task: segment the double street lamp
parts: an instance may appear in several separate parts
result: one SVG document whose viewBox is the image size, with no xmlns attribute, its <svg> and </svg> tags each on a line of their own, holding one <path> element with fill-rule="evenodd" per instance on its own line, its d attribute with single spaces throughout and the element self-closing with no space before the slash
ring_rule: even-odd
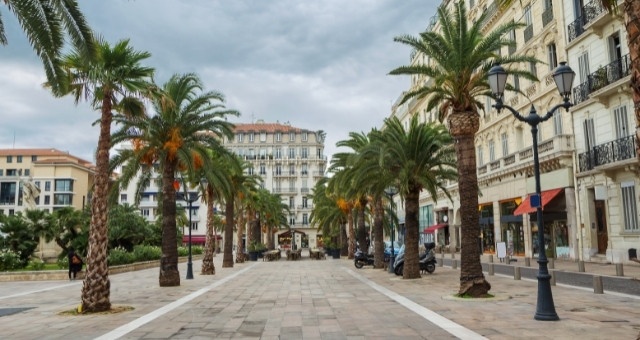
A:
<svg viewBox="0 0 640 340">
<path fill-rule="evenodd" d="M 493 66 L 488 73 L 488 81 L 496 102 L 494 106 L 499 112 L 504 108 L 511 112 L 515 118 L 530 125 L 533 139 L 533 156 L 536 193 L 530 197 L 531 206 L 536 208 L 538 232 L 537 238 L 538 246 L 538 265 L 539 263 L 537 306 L 534 319 L 544 321 L 560 320 L 555 310 L 550 283 L 550 277 L 547 265 L 548 261 L 546 255 L 544 239 L 544 225 L 542 211 L 541 196 L 540 173 L 538 154 L 538 125 L 552 117 L 555 111 L 561 108 L 569 109 L 573 105 L 570 101 L 571 89 L 575 73 L 565 62 L 561 62 L 559 67 L 553 73 L 553 77 L 564 103 L 556 105 L 543 116 L 539 116 L 532 105 L 528 116 L 523 116 L 513 108 L 503 104 L 503 97 L 508 73 L 499 65 Z"/>
<path fill-rule="evenodd" d="M 188 255 L 187 270 L 186 279 L 193 279 L 192 249 L 192 216 L 193 202 L 199 199 L 199 195 L 194 192 L 187 192 L 186 186 L 183 193 L 176 193 L 176 197 L 183 200 L 187 202 L 189 211 L 189 224 L 188 228 L 189 232 L 188 237 Z M 177 186 L 179 189 L 179 183 L 174 181 L 174 186 Z"/>
<path fill-rule="evenodd" d="M 393 218 L 390 219 L 391 239 L 391 252 L 389 260 L 388 272 L 393 274 L 394 270 L 393 265 L 394 265 L 395 257 L 394 249 L 395 245 L 394 234 L 394 229 Z M 398 189 L 394 186 L 388 186 L 384 191 L 385 195 L 389 198 L 390 204 L 391 209 L 393 210 L 393 197 L 398 193 Z"/>
</svg>

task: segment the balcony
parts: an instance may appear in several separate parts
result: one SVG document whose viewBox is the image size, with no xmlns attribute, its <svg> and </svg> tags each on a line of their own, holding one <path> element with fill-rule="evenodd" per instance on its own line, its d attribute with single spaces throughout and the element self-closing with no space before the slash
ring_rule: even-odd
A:
<svg viewBox="0 0 640 340">
<path fill-rule="evenodd" d="M 527 26 L 524 31 L 524 39 L 525 43 L 532 39 L 533 37 L 533 24 L 531 24 Z"/>
<path fill-rule="evenodd" d="M 273 174 L 274 178 L 281 178 L 292 177 L 296 177 L 296 172 L 294 171 L 274 171 Z"/>
<path fill-rule="evenodd" d="M 596 96 L 601 96 L 609 94 L 616 89 L 607 89 L 607 87 L 621 79 L 630 75 L 630 59 L 628 53 L 619 60 L 614 61 L 607 65 L 599 69 L 587 76 L 587 81 L 573 89 L 574 104 L 578 104 L 589 99 L 590 95 L 597 91 L 601 91 Z"/>
<path fill-rule="evenodd" d="M 324 177 L 324 172 L 322 171 L 314 171 L 313 173 L 313 177 Z"/>
<path fill-rule="evenodd" d="M 291 187 L 287 188 L 276 188 L 272 189 L 272 192 L 278 194 L 297 194 L 297 191 L 295 187 Z"/>
<path fill-rule="evenodd" d="M 481 24 L 481 29 L 485 29 L 488 24 L 490 23 L 497 13 L 499 8 L 495 0 L 486 10 L 485 13 L 487 13 L 485 19 Z"/>
<path fill-rule="evenodd" d="M 635 159 L 636 155 L 635 146 L 635 135 L 631 135 L 626 137 L 602 144 L 596 146 L 586 152 L 581 154 L 578 157 L 579 169 L 580 172 L 592 170 L 599 166 L 601 166 L 629 159 Z"/>
<path fill-rule="evenodd" d="M 601 4 L 600 0 L 593 0 L 582 8 L 582 15 L 578 17 L 575 21 L 568 25 L 568 38 L 569 42 L 573 41 L 585 32 L 587 24 L 594 24 L 596 19 L 607 10 Z"/>
<path fill-rule="evenodd" d="M 553 7 L 548 7 L 550 8 L 545 9 L 543 13 L 542 12 L 542 17 L 543 27 L 546 27 L 553 19 L 554 18 L 553 13 Z"/>
</svg>

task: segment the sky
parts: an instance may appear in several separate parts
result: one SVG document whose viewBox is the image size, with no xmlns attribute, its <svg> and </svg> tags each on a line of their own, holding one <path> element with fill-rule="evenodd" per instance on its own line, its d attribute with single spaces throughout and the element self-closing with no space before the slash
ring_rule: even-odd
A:
<svg viewBox="0 0 640 340">
<path fill-rule="evenodd" d="M 225 107 L 240 111 L 241 116 L 229 120 L 238 123 L 249 123 L 261 120 L 271 123 L 288 121 L 293 127 L 326 132 L 325 153 L 329 157 L 337 151 L 336 142 L 347 139 L 349 132 L 367 132 L 382 125 L 384 119 L 390 115 L 392 105 L 410 84 L 409 76 L 392 76 L 387 73 L 397 67 L 409 64 L 410 47 L 393 41 L 396 36 L 408 34 L 414 36 L 425 30 L 440 0 L 121 0 L 99 1 L 79 0 L 80 7 L 94 31 L 113 44 L 122 39 L 129 39 L 134 49 L 152 53 L 144 65 L 156 68 L 155 82 L 162 85 L 174 74 L 195 73 L 202 79 L 206 89 L 222 92 L 226 98 Z M 14 17 L 3 4 L 0 9 L 9 45 L 0 47 L 0 148 L 56 148 L 93 162 L 98 136 L 98 125 L 93 125 L 100 113 L 85 102 L 75 103 L 71 97 L 55 98 L 42 85 L 45 81 L 43 68 Z"/>
</svg>

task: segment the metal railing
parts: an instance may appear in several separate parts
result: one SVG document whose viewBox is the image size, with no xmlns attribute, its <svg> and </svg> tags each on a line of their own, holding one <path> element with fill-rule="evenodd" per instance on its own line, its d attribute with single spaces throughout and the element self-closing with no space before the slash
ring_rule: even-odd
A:
<svg viewBox="0 0 640 340">
<path fill-rule="evenodd" d="M 588 99 L 589 95 L 590 94 L 603 88 L 629 75 L 630 73 L 630 59 L 628 54 L 617 60 L 616 60 L 588 75 L 586 81 L 573 89 L 574 103 L 575 105 Z"/>
<path fill-rule="evenodd" d="M 568 25 L 568 38 L 569 42 L 575 39 L 581 35 L 585 32 L 585 26 L 591 22 L 600 15 L 605 12 L 605 8 L 601 4 L 600 0 L 593 0 L 582 8 L 582 16 L 577 17 L 575 21 Z"/>
<path fill-rule="evenodd" d="M 581 172 L 591 170 L 598 166 L 609 164 L 629 159 L 636 157 L 635 144 L 635 135 L 631 135 L 610 142 L 598 145 L 583 153 L 578 155 L 579 169 Z"/>
</svg>

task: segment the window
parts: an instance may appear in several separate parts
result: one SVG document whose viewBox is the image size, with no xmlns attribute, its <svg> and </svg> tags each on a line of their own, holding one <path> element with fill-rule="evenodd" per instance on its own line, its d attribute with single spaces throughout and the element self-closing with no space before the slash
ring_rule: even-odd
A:
<svg viewBox="0 0 640 340">
<path fill-rule="evenodd" d="M 485 98 L 485 105 L 484 110 L 486 113 L 490 112 L 492 107 L 491 104 L 491 98 L 487 96 Z"/>
<path fill-rule="evenodd" d="M 248 159 L 255 159 L 255 150 L 253 149 L 249 149 L 248 152 Z"/>
<path fill-rule="evenodd" d="M 13 161 L 13 157 L 11 156 L 6 156 L 6 162 L 8 163 L 12 163 Z"/>
<path fill-rule="evenodd" d="M 519 90 L 520 88 L 519 80 L 519 76 L 518 75 L 514 75 L 514 83 L 513 85 L 515 90 Z"/>
<path fill-rule="evenodd" d="M 19 155 L 15 158 L 17 158 L 17 163 L 22 163 L 22 157 L 23 156 Z"/>
<path fill-rule="evenodd" d="M 553 117 L 554 131 L 555 135 L 560 135 L 563 133 L 562 118 L 562 111 L 558 110 L 558 112 L 553 115 Z"/>
<path fill-rule="evenodd" d="M 526 26 L 530 26 L 532 24 L 532 20 L 531 7 L 530 5 L 526 5 L 523 10 L 524 14 L 523 15 L 525 23 Z"/>
<path fill-rule="evenodd" d="M 0 169 L 0 176 L 4 176 L 4 170 L 2 169 Z"/>
<path fill-rule="evenodd" d="M 289 141 L 291 142 L 295 141 L 295 132 L 290 132 L 289 135 Z"/>
<path fill-rule="evenodd" d="M 489 143 L 489 152 L 490 162 L 496 161 L 495 160 L 495 145 L 494 140 L 490 140 Z"/>
<path fill-rule="evenodd" d="M 266 175 L 266 164 L 262 163 L 260 165 L 260 175 Z"/>
<path fill-rule="evenodd" d="M 308 165 L 305 163 L 303 163 L 302 166 L 301 174 L 304 175 L 308 175 Z"/>
<path fill-rule="evenodd" d="M 243 141 L 243 133 L 238 133 L 237 136 L 237 142 L 242 143 Z"/>
<path fill-rule="evenodd" d="M 275 151 L 275 158 L 277 159 L 281 159 L 282 157 L 282 149 L 280 148 L 276 148 Z"/>
<path fill-rule="evenodd" d="M 250 132 L 249 135 L 249 142 L 254 142 L 255 137 L 255 133 L 254 132 Z"/>
<path fill-rule="evenodd" d="M 266 159 L 267 151 L 265 148 L 260 148 L 259 151 L 260 159 Z"/>
<path fill-rule="evenodd" d="M 502 152 L 502 156 L 505 157 L 509 154 L 508 147 L 508 140 L 507 133 L 503 133 L 501 134 Z"/>
<path fill-rule="evenodd" d="M 30 169 L 24 169 L 24 175 L 26 176 L 30 176 Z"/>
<path fill-rule="evenodd" d="M 282 175 L 282 165 L 278 164 L 276 165 L 275 174 L 278 175 Z"/>
<path fill-rule="evenodd" d="M 44 204 L 46 205 L 50 205 L 50 197 L 51 196 L 47 195 L 45 196 L 44 197 Z"/>
<path fill-rule="evenodd" d="M 45 181 L 45 191 L 51 191 L 51 182 L 49 181 Z"/>
<path fill-rule="evenodd" d="M 292 209 L 295 207 L 295 198 L 293 197 L 289 197 L 289 208 Z"/>
<path fill-rule="evenodd" d="M 301 137 L 302 139 L 302 141 L 308 141 L 308 134 L 307 132 L 303 132 Z"/>
<path fill-rule="evenodd" d="M 7 169 L 7 176 L 17 176 L 18 174 L 16 169 Z"/>
<path fill-rule="evenodd" d="M 267 136 L 266 132 L 261 132 L 260 135 L 260 142 L 266 142 L 267 138 Z"/>
<path fill-rule="evenodd" d="M 72 203 L 72 194 L 54 194 L 54 205 L 71 205 Z"/>
<path fill-rule="evenodd" d="M 308 208 L 308 199 L 307 197 L 303 197 L 302 200 L 302 207 L 304 208 Z"/>
<path fill-rule="evenodd" d="M 40 205 L 40 196 L 35 197 L 35 201 L 34 199 L 36 205 Z"/>
<path fill-rule="evenodd" d="M 151 216 L 150 215 L 150 209 L 141 209 L 140 211 L 142 216 L 147 217 Z"/>
<path fill-rule="evenodd" d="M 191 230 L 198 230 L 198 223 L 196 222 L 192 222 L 191 226 Z"/>
<path fill-rule="evenodd" d="M 616 139 L 620 139 L 629 136 L 630 134 L 627 117 L 627 113 L 626 106 L 621 106 L 614 109 L 614 117 L 616 133 Z"/>
<path fill-rule="evenodd" d="M 609 42 L 609 57 L 611 62 L 616 61 L 621 61 L 622 57 L 621 43 L 620 38 L 619 32 L 616 32 L 610 36 L 608 40 Z M 623 65 L 618 65 L 619 69 Z M 622 72 L 621 68 L 618 72 Z"/>
<path fill-rule="evenodd" d="M 529 70 L 533 75 L 537 77 L 537 68 L 535 62 L 530 62 L 529 65 Z"/>
<path fill-rule="evenodd" d="M 588 152 L 589 151 L 594 147 L 595 147 L 595 133 L 594 122 L 592 118 L 588 119 L 587 119 L 583 122 L 584 134 L 585 144 L 585 148 Z"/>
<path fill-rule="evenodd" d="M 121 194 L 120 197 L 120 202 L 122 203 L 126 203 L 127 201 L 127 194 Z"/>
<path fill-rule="evenodd" d="M 291 175 L 295 175 L 295 166 L 294 164 L 290 164 L 289 167 L 289 174 Z"/>
<path fill-rule="evenodd" d="M 301 158 L 306 159 L 308 158 L 308 148 L 304 147 L 302 148 L 301 149 Z"/>
<path fill-rule="evenodd" d="M 585 83 L 590 72 L 589 71 L 589 62 L 588 53 L 585 52 L 584 54 L 580 55 L 578 59 L 579 63 L 579 69 L 580 83 Z"/>
<path fill-rule="evenodd" d="M 316 154 L 318 159 L 322 159 L 322 150 L 321 148 L 317 148 L 317 152 Z"/>
<path fill-rule="evenodd" d="M 288 151 L 289 151 L 289 158 L 291 159 L 295 158 L 295 148 L 291 147 L 290 147 Z"/>
<path fill-rule="evenodd" d="M 40 181 L 34 181 L 35 186 L 39 189 L 41 188 L 40 183 Z"/>
<path fill-rule="evenodd" d="M 556 68 L 557 66 L 557 56 L 556 47 L 555 43 L 550 43 L 552 44 L 547 45 L 548 59 L 548 63 L 550 71 Z"/>
<path fill-rule="evenodd" d="M 37 156 L 33 155 L 32 157 L 31 155 L 31 161 L 33 162 L 37 161 Z"/>
<path fill-rule="evenodd" d="M 621 185 L 622 202 L 623 212 L 623 216 L 624 230 L 630 232 L 636 232 L 640 230 L 640 226 L 638 224 L 638 218 L 637 201 L 635 197 L 635 183 L 632 181 L 628 182 L 622 182 Z"/>
<path fill-rule="evenodd" d="M 65 191 L 69 192 L 73 191 L 73 181 L 69 179 L 59 179 L 55 180 L 55 191 Z"/>
<path fill-rule="evenodd" d="M 249 167 L 247 170 L 248 175 L 253 175 L 254 173 L 254 169 L 253 167 Z"/>
<path fill-rule="evenodd" d="M 477 149 L 477 154 L 478 166 L 480 166 L 484 165 L 483 156 L 483 150 L 481 146 L 478 146 Z"/>
<path fill-rule="evenodd" d="M 308 215 L 307 213 L 303 213 L 302 218 L 302 224 L 304 225 L 308 225 Z"/>
</svg>

